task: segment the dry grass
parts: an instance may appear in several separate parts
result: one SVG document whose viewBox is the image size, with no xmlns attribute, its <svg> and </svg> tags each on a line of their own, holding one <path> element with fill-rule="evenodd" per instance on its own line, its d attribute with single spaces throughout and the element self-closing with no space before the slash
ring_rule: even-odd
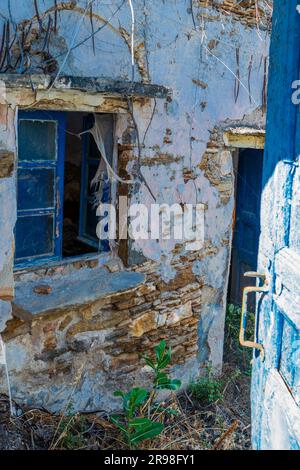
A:
<svg viewBox="0 0 300 470">
<path fill-rule="evenodd" d="M 154 440 L 143 443 L 140 448 L 166 450 L 230 449 L 250 449 L 249 385 L 249 378 L 244 375 L 236 377 L 235 368 L 226 363 L 224 367 L 224 397 L 212 405 L 204 406 L 186 393 L 173 397 L 168 405 L 177 410 L 178 415 L 166 417 L 158 416 L 157 419 L 164 419 L 165 431 Z M 106 450 L 126 448 L 119 431 L 109 422 L 108 416 L 95 414 L 80 414 L 54 415 L 42 410 L 17 410 L 23 414 L 16 418 L 10 418 L 8 400 L 3 395 L 0 399 L 0 449 L 99 449 Z"/>
</svg>

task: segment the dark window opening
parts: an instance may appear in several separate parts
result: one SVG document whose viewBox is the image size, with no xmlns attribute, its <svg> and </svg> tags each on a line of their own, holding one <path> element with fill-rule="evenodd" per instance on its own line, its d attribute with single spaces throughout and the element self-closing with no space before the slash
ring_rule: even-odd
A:
<svg viewBox="0 0 300 470">
<path fill-rule="evenodd" d="M 91 225 L 91 232 L 93 233 L 94 243 L 87 243 L 86 240 L 80 238 L 79 232 L 81 219 L 81 196 L 82 192 L 92 194 L 91 180 L 84 182 L 83 167 L 85 163 L 85 159 L 83 154 L 84 146 L 89 147 L 93 137 L 89 134 L 82 136 L 83 141 L 80 141 L 78 135 L 84 131 L 86 118 L 76 113 L 69 113 L 67 117 L 67 123 L 66 144 L 64 168 L 64 190 L 63 213 L 63 241 L 62 252 L 64 257 L 76 256 L 98 251 L 98 246 L 96 236 L 96 227 L 97 223 L 96 212 L 91 200 L 82 202 L 82 207 L 85 212 L 89 211 L 89 215 L 88 220 Z M 97 161 L 97 165 L 99 165 L 99 151 L 96 155 Z M 82 213 L 82 217 L 86 219 L 86 215 Z M 81 186 L 84 185 L 83 192 Z M 86 148 L 87 152 L 90 149 Z"/>
<path fill-rule="evenodd" d="M 17 219 L 15 234 L 16 241 L 15 262 L 17 266 L 27 266 L 49 261 L 101 252 L 109 251 L 108 242 L 97 239 L 96 230 L 98 219 L 96 212 L 99 202 L 110 202 L 110 186 L 107 176 L 106 165 L 93 136 L 85 131 L 92 128 L 94 124 L 94 116 L 88 113 L 37 111 L 21 111 L 19 114 L 18 129 Z M 107 159 L 112 163 L 113 147 L 113 115 L 101 114 L 102 135 Z M 91 184 L 96 175 L 96 184 Z"/>
</svg>

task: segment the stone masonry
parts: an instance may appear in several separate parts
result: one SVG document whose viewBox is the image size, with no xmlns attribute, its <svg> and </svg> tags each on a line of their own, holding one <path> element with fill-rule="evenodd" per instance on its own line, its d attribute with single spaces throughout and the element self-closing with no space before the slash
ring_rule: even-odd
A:
<svg viewBox="0 0 300 470">
<path fill-rule="evenodd" d="M 37 18 L 33 0 L 28 0 L 14 9 L 19 32 L 27 31 L 25 51 L 32 64 L 23 61 L 24 74 L 9 65 L 1 71 L 6 87 L 6 97 L 0 108 L 0 329 L 5 344 L 13 398 L 21 404 L 44 407 L 57 413 L 71 401 L 75 410 L 110 410 L 116 407 L 113 390 L 147 384 L 152 377 L 141 356 L 149 353 L 162 338 L 172 347 L 172 376 L 181 378 L 184 387 L 211 363 L 215 373 L 221 373 L 227 289 L 231 251 L 234 196 L 233 154 L 238 147 L 245 145 L 261 148 L 265 115 L 266 70 L 270 20 L 263 0 L 256 11 L 254 2 L 228 2 L 194 0 L 190 2 L 136 1 L 135 74 L 133 83 L 130 50 L 131 14 L 126 2 L 117 10 L 119 2 L 112 0 L 109 6 L 95 0 L 92 13 L 94 28 L 103 27 L 93 40 L 87 38 L 92 19 L 84 16 L 86 1 L 58 2 L 59 16 L 54 16 L 53 1 L 46 1 Z M 194 251 L 188 250 L 185 243 L 137 240 L 121 242 L 116 251 L 105 258 L 101 255 L 14 271 L 14 230 L 16 217 L 17 110 L 23 108 L 112 113 L 116 116 L 116 142 L 119 176 L 127 178 L 139 163 L 144 180 L 130 188 L 119 183 L 115 195 L 127 195 L 130 202 L 151 205 L 154 201 L 147 184 L 158 203 L 180 204 L 202 202 L 205 206 L 205 240 L 203 248 Z M 77 46 L 72 48 L 72 33 L 81 17 L 83 26 L 76 41 Z M 54 30 L 45 38 L 49 16 L 57 23 Z M 5 376 L 0 366 L 0 391 L 7 393 Z M 17 42 L 11 50 L 11 58 L 18 57 L 19 47 Z M 0 5 L 0 14 L 9 16 L 6 6 Z M 55 304 L 55 296 L 63 299 L 60 305 Z"/>
</svg>

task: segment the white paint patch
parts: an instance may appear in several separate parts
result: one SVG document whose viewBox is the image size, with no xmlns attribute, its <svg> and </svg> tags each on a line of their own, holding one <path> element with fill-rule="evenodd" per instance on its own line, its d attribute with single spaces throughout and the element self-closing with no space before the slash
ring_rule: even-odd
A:
<svg viewBox="0 0 300 470">
<path fill-rule="evenodd" d="M 1 334 L 0 337 L 0 363 L 1 365 L 5 365 L 6 363 L 6 356 L 5 345 L 2 339 Z"/>
</svg>

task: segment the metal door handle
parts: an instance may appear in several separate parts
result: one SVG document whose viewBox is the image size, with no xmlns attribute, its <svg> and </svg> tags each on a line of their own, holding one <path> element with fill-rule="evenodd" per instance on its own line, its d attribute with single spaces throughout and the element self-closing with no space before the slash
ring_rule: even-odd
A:
<svg viewBox="0 0 300 470">
<path fill-rule="evenodd" d="M 268 292 L 269 288 L 268 287 L 268 282 L 265 275 L 255 272 L 247 272 L 243 275 L 246 277 L 259 278 L 264 281 L 263 286 L 249 286 L 244 288 L 243 291 L 242 303 L 241 322 L 240 327 L 239 340 L 241 345 L 247 347 L 257 349 L 260 351 L 261 360 L 263 361 L 265 357 L 264 349 L 262 344 L 257 343 L 253 341 L 245 340 L 245 333 L 247 321 L 247 317 L 248 295 L 249 293 L 258 292 Z"/>
</svg>

